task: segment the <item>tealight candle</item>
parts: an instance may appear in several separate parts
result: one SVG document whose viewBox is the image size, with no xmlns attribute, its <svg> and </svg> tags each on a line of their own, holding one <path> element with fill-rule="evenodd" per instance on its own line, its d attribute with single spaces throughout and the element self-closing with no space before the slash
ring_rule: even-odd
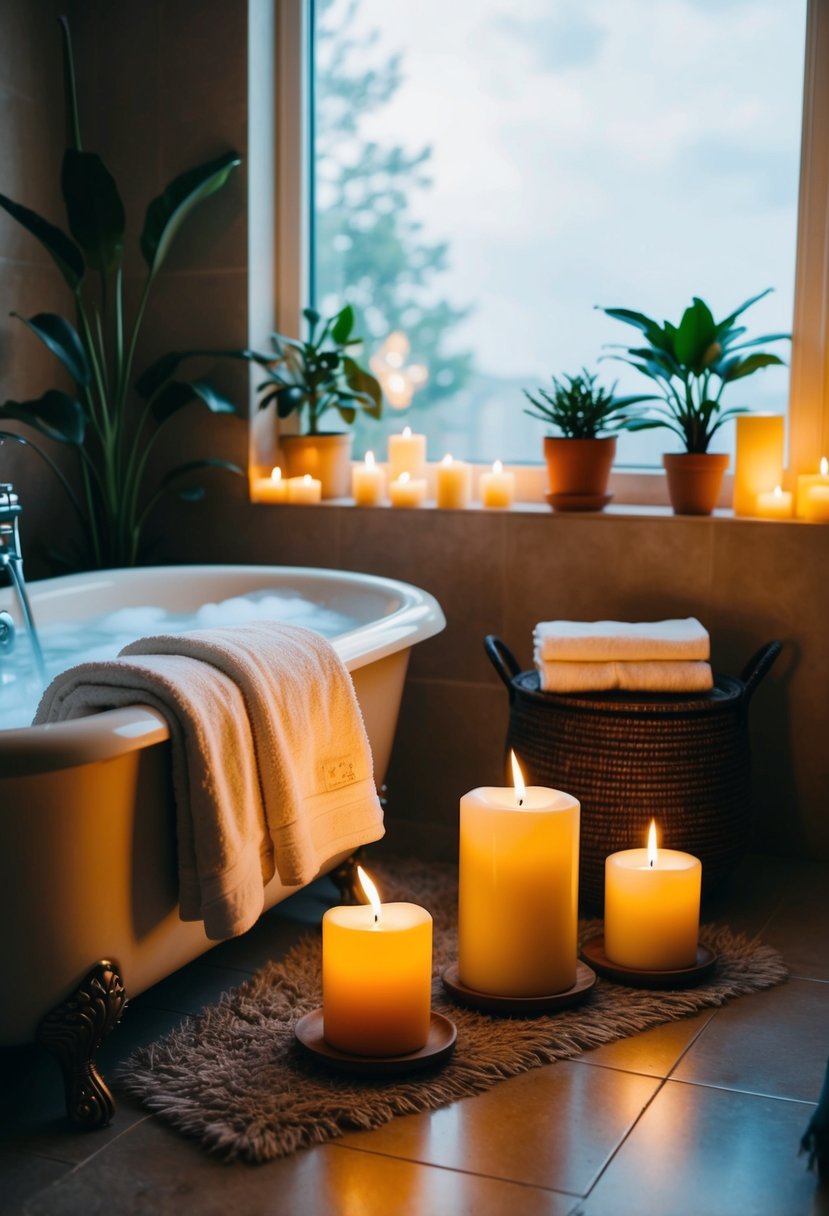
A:
<svg viewBox="0 0 829 1216">
<path fill-rule="evenodd" d="M 436 506 L 445 509 L 459 509 L 468 506 L 471 495 L 471 468 L 466 462 L 454 459 L 448 453 L 436 468 Z"/>
<path fill-rule="evenodd" d="M 321 502 L 321 480 L 313 478 L 309 473 L 302 476 L 288 478 L 288 502 L 296 504 L 316 504 Z"/>
<path fill-rule="evenodd" d="M 427 485 L 425 479 L 413 479 L 408 472 L 402 472 L 398 478 L 389 483 L 389 498 L 393 507 L 421 507 L 426 497 Z"/>
<path fill-rule="evenodd" d="M 797 477 L 797 485 L 796 514 L 800 518 L 817 522 L 824 522 L 826 517 L 821 514 L 822 498 L 820 494 L 814 495 L 813 491 L 822 488 L 829 488 L 829 462 L 825 456 L 820 460 L 820 471 L 816 474 L 802 474 Z"/>
<path fill-rule="evenodd" d="M 784 445 L 784 419 L 781 415 L 749 414 L 736 417 L 736 444 L 734 470 L 733 504 L 735 515 L 750 516 L 756 513 L 758 494 L 772 491 L 775 486 L 782 481 Z"/>
<path fill-rule="evenodd" d="M 426 471 L 426 435 L 413 433 L 409 426 L 405 426 L 401 434 L 390 435 L 388 441 L 389 475 L 391 480 L 398 479 L 402 473 L 407 472 L 412 480 L 424 479 Z"/>
<path fill-rule="evenodd" d="M 287 501 L 288 497 L 288 480 L 283 478 L 280 466 L 275 466 L 272 470 L 270 477 L 257 479 L 254 483 L 253 490 L 254 500 L 258 502 L 279 503 Z"/>
<path fill-rule="evenodd" d="M 485 508 L 508 508 L 513 504 L 515 489 L 515 477 L 513 473 L 504 471 L 502 462 L 498 459 L 493 463 L 491 472 L 481 474 L 480 481 L 480 495 L 482 503 Z"/>
<path fill-rule="evenodd" d="M 542 787 L 526 787 L 513 753 L 514 788 L 481 787 L 464 795 L 460 801 L 459 913 L 458 973 L 461 984 L 478 992 L 510 997 L 546 996 L 565 991 L 576 983 L 577 953 L 578 858 L 580 803 L 567 793 Z"/>
<path fill-rule="evenodd" d="M 771 492 L 762 492 L 757 495 L 756 506 L 756 514 L 764 518 L 787 519 L 792 516 L 792 493 L 784 492 L 779 485 Z"/>
<path fill-rule="evenodd" d="M 683 852 L 656 848 L 656 825 L 652 820 L 648 840 L 648 847 L 617 852 L 607 857 L 605 867 L 604 951 L 609 961 L 630 969 L 654 971 L 683 969 L 694 965 L 697 958 L 702 864 L 696 857 Z"/>
<path fill-rule="evenodd" d="M 378 1057 L 401 1055 L 420 1050 L 426 1044 L 430 1027 L 432 936 L 432 916 L 422 907 L 409 903 L 381 903 L 375 886 L 359 866 L 359 878 L 371 902 L 367 905 L 333 907 L 324 913 L 322 926 L 323 1035 L 333 1048 L 356 1055 Z"/>
<path fill-rule="evenodd" d="M 375 464 L 375 458 L 372 451 L 366 451 L 365 462 L 361 465 L 355 465 L 352 469 L 352 496 L 358 506 L 375 506 L 385 498 L 386 479 L 384 470 Z"/>
</svg>

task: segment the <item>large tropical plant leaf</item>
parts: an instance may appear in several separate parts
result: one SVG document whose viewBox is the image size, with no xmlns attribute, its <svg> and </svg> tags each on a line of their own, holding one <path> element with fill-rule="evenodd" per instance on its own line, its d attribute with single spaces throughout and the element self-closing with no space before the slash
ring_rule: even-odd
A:
<svg viewBox="0 0 829 1216">
<path fill-rule="evenodd" d="M 82 152 L 70 147 L 64 154 L 61 176 L 61 185 L 70 231 L 85 254 L 87 265 L 100 272 L 111 272 L 121 263 L 125 225 L 125 212 L 115 181 L 99 156 L 94 153 Z"/>
<path fill-rule="evenodd" d="M 179 175 L 149 204 L 140 241 L 142 253 L 152 274 L 156 273 L 164 262 L 177 232 L 195 206 L 221 188 L 227 180 L 232 170 L 242 162 L 236 152 L 228 152 L 213 160 Z"/>
<path fill-rule="evenodd" d="M 0 194 L 0 206 L 41 242 L 57 265 L 70 288 L 75 292 L 84 278 L 85 264 L 83 256 L 77 245 L 60 229 L 50 223 L 28 208 Z"/>
<path fill-rule="evenodd" d="M 60 390 L 49 390 L 38 399 L 22 402 L 7 400 L 0 408 L 0 418 L 16 420 L 22 422 L 50 438 L 62 442 L 78 446 L 83 443 L 85 428 L 85 414 L 80 402 Z"/>
<path fill-rule="evenodd" d="M 193 401 L 201 401 L 212 413 L 239 413 L 235 403 L 217 391 L 209 384 L 201 380 L 177 381 L 168 382 L 155 399 L 152 406 L 153 414 L 159 422 L 163 422 Z"/>
<path fill-rule="evenodd" d="M 27 319 L 17 312 L 11 313 L 40 338 L 65 366 L 79 387 L 86 387 L 90 381 L 91 373 L 85 349 L 77 333 L 70 323 L 57 314 L 41 313 Z"/>
<path fill-rule="evenodd" d="M 746 377 L 763 368 L 771 366 L 784 366 L 784 361 L 772 353 L 758 352 L 743 359 L 738 359 L 720 373 L 724 381 L 729 382 Z"/>
<path fill-rule="evenodd" d="M 382 413 L 382 391 L 379 383 L 374 376 L 360 367 L 350 356 L 343 355 L 343 365 L 346 381 L 350 388 L 366 400 L 364 407 L 366 413 L 378 420 Z"/>
<path fill-rule="evenodd" d="M 73 54 L 68 20 L 65 15 L 58 18 L 61 32 L 64 84 L 64 96 L 66 127 L 66 141 L 67 147 L 73 147 L 81 151 L 81 142 Z"/>
<path fill-rule="evenodd" d="M 160 357 L 145 369 L 135 382 L 135 387 L 140 396 L 147 399 L 160 389 L 165 382 L 171 379 L 182 362 L 188 359 L 198 357 L 239 359 L 267 366 L 274 361 L 271 355 L 244 348 L 236 350 L 219 350 L 201 349 L 170 352 Z"/>
<path fill-rule="evenodd" d="M 710 309 L 700 298 L 694 297 L 692 303 L 685 311 L 674 336 L 673 347 L 678 362 L 696 372 L 700 372 L 711 359 L 710 352 L 716 336 L 716 325 Z"/>
<path fill-rule="evenodd" d="M 187 478 L 196 472 L 217 469 L 243 476 L 245 471 L 239 466 L 232 462 L 217 458 L 205 458 L 186 462 L 171 469 L 163 477 L 161 481 L 162 492 L 171 491 L 177 482 Z M 177 490 L 177 496 L 187 501 L 198 501 L 204 497 L 204 487 L 199 484 Z"/>
<path fill-rule="evenodd" d="M 354 325 L 355 319 L 353 308 L 350 304 L 346 304 L 334 318 L 331 327 L 331 336 L 333 340 L 337 345 L 342 346 L 348 342 Z"/>
</svg>

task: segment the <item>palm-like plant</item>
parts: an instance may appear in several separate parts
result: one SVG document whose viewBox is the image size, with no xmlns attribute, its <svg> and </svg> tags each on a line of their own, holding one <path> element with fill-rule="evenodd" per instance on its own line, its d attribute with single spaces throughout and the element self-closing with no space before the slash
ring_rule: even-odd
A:
<svg viewBox="0 0 829 1216">
<path fill-rule="evenodd" d="M 660 405 L 650 407 L 655 417 L 638 418 L 628 428 L 633 431 L 664 427 L 678 435 L 688 453 L 706 453 L 714 435 L 722 425 L 748 409 L 739 405 L 724 410 L 721 400 L 725 387 L 766 367 L 784 364 L 776 354 L 753 349 L 766 343 L 791 339 L 789 334 L 783 332 L 746 340 L 746 327 L 736 324 L 738 318 L 750 307 L 771 292 L 770 288 L 746 301 L 722 321 L 717 322 L 707 304 L 696 296 L 676 326 L 666 321 L 661 325 L 643 313 L 621 308 L 601 308 L 606 314 L 641 331 L 645 343 L 621 348 L 625 353 L 605 357 L 624 362 L 653 381 L 658 392 L 642 400 L 661 401 Z"/>
<path fill-rule="evenodd" d="M 563 438 L 589 439 L 631 428 L 633 421 L 641 416 L 641 411 L 634 408 L 639 402 L 651 399 L 646 395 L 615 397 L 615 383 L 609 391 L 596 383 L 597 377 L 582 369 L 581 373 L 574 376 L 564 375 L 561 380 L 552 375 L 553 392 L 549 392 L 542 388 L 537 389 L 540 399 L 523 390 L 534 409 L 524 408 L 525 413 L 558 428 Z"/>
<path fill-rule="evenodd" d="M 241 159 L 232 151 L 177 176 L 148 207 L 139 245 L 148 270 L 132 324 L 125 319 L 122 280 L 125 212 L 115 181 L 98 155 L 82 149 L 70 35 L 67 18 L 60 18 L 69 138 L 62 165 L 61 184 L 69 234 L 0 193 L 0 206 L 42 243 L 57 265 L 74 298 L 75 324 L 57 314 L 42 313 L 26 318 L 13 313 L 57 358 L 75 382 L 74 393 L 52 388 L 37 399 L 0 404 L 0 419 L 21 421 L 48 438 L 74 447 L 80 465 L 79 495 L 45 449 L 15 432 L 0 431 L 0 438 L 31 446 L 59 477 L 83 525 L 90 549 L 80 561 L 99 567 L 135 563 L 143 526 L 155 503 L 201 468 L 219 467 L 241 474 L 239 467 L 220 459 L 193 460 L 169 470 L 155 489 L 145 486 L 148 457 L 165 422 L 190 402 L 200 401 L 215 413 L 238 413 L 235 405 L 203 380 L 173 378 L 182 360 L 193 355 L 255 356 L 249 351 L 194 351 L 164 356 L 134 381 L 136 345 L 151 290 L 177 233 L 195 206 L 223 187 Z M 200 487 L 189 486 L 180 496 L 191 498 L 202 496 Z"/>
</svg>

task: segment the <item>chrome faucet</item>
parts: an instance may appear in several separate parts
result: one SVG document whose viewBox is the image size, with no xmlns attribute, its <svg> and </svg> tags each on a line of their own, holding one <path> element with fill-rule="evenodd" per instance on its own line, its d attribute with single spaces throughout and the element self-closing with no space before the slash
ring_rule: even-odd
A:
<svg viewBox="0 0 829 1216">
<path fill-rule="evenodd" d="M 23 564 L 19 533 L 19 518 L 22 509 L 12 483 L 0 483 L 0 568 L 7 571 L 18 600 L 20 610 L 30 641 L 39 678 L 44 686 L 48 683 L 42 651 L 33 618 L 23 575 Z M 0 613 L 0 651 L 10 650 L 14 640 L 14 623 L 9 613 Z"/>
</svg>

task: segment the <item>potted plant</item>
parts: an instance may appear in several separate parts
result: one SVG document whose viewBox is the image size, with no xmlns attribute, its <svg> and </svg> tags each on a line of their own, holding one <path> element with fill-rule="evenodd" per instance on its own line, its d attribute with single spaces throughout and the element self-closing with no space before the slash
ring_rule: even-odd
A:
<svg viewBox="0 0 829 1216">
<path fill-rule="evenodd" d="M 335 408 L 344 422 L 350 426 L 360 408 L 374 418 L 381 417 L 382 392 L 379 382 L 348 352 L 362 343 L 362 339 L 353 335 L 355 319 L 352 307 L 347 305 L 334 315 L 325 319 L 313 308 L 303 309 L 303 316 L 308 326 L 308 337 L 304 342 L 275 332 L 271 340 L 277 356 L 266 365 L 266 379 L 258 388 L 264 393 L 259 402 L 260 409 L 274 402 L 278 419 L 285 419 L 294 413 L 305 414 L 305 433 L 280 435 L 279 446 L 287 476 L 309 474 L 321 480 L 323 498 L 342 497 L 350 493 L 351 431 L 321 431 L 320 420 L 327 411 Z"/>
<path fill-rule="evenodd" d="M 223 187 L 241 159 L 232 151 L 177 176 L 148 207 L 139 243 L 147 270 L 139 303 L 130 323 L 124 309 L 122 265 L 126 214 L 115 182 L 99 156 L 82 149 L 69 23 L 61 17 L 68 139 L 61 170 L 61 186 L 66 212 L 68 233 L 2 194 L 0 207 L 39 240 L 56 264 L 74 299 L 74 324 L 59 314 L 14 315 L 54 355 L 74 382 L 73 390 L 51 389 L 35 400 L 8 400 L 0 406 L 0 419 L 22 422 L 43 436 L 76 449 L 79 469 L 77 490 L 49 454 L 37 443 L 13 431 L 0 431 L 0 439 L 27 445 L 45 461 L 60 480 L 81 523 L 86 550 L 74 556 L 58 555 L 69 566 L 102 568 L 133 564 L 138 556 L 144 524 L 157 501 L 171 491 L 191 500 L 204 492 L 192 483 L 192 473 L 215 466 L 241 474 L 240 467 L 220 459 L 189 460 L 171 469 L 155 485 L 147 480 L 148 459 L 165 423 L 189 403 L 199 402 L 215 413 L 238 413 L 235 404 L 202 379 L 173 378 L 184 354 L 165 356 L 135 380 L 135 351 L 150 292 L 177 232 L 195 206 Z M 241 352 L 188 352 L 239 356 Z"/>
<path fill-rule="evenodd" d="M 552 377 L 553 390 L 538 389 L 539 398 L 523 390 L 533 408 L 525 408 L 524 412 L 557 428 L 561 435 L 547 435 L 544 439 L 544 453 L 548 471 L 549 492 L 546 500 L 557 510 L 601 510 L 612 497 L 607 492 L 607 485 L 616 450 L 616 432 L 629 427 L 641 413 L 635 406 L 647 397 L 637 396 L 615 397 L 615 384 L 609 391 L 596 383 L 597 377 L 584 370 L 575 376 Z"/>
<path fill-rule="evenodd" d="M 748 308 L 771 292 L 771 288 L 744 302 L 723 320 L 716 322 L 706 302 L 695 296 L 676 327 L 667 321 L 661 325 L 642 313 L 620 308 L 602 308 L 605 313 L 641 331 L 644 341 L 624 349 L 624 354 L 611 356 L 633 367 L 654 382 L 657 392 L 648 399 L 662 403 L 650 409 L 655 416 L 634 420 L 629 429 L 668 428 L 682 440 L 684 452 L 663 455 L 670 500 L 676 514 L 710 514 L 716 504 L 729 456 L 708 451 L 711 440 L 725 423 L 748 409 L 742 405 L 724 409 L 721 400 L 726 384 L 745 378 L 763 368 L 784 363 L 777 355 L 756 348 L 762 344 L 791 338 L 785 332 L 746 340 L 746 328 L 735 322 Z"/>
</svg>

